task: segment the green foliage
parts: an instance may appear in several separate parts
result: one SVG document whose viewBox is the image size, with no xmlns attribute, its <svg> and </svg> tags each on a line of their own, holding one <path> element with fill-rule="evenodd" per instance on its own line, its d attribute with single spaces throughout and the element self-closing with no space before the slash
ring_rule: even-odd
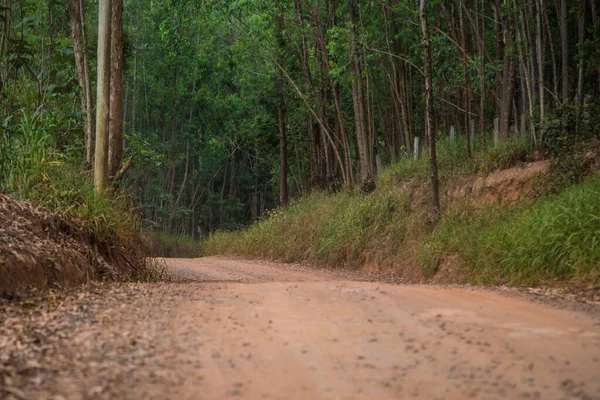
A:
<svg viewBox="0 0 600 400">
<path fill-rule="evenodd" d="M 580 143 L 585 142 L 592 138 L 600 138 L 600 103 L 595 103 L 587 103 L 581 108 L 571 104 L 565 104 L 548 117 L 544 123 L 543 132 L 544 143 L 549 152 L 554 156 L 560 156 L 573 150 Z"/>
</svg>

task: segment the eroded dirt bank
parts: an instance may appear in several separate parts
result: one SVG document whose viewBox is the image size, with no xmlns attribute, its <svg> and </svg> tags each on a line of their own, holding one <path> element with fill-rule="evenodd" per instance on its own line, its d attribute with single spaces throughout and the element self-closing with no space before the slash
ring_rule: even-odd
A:
<svg viewBox="0 0 600 400">
<path fill-rule="evenodd" d="M 43 290 L 49 288 L 73 288 L 91 280 L 129 280 L 145 269 L 144 260 L 139 251 L 116 236 L 105 232 L 101 240 L 90 232 L 89 223 L 65 213 L 60 214 L 42 211 L 31 202 L 13 199 L 0 193 L 0 295 L 13 295 L 31 288 Z"/>
<path fill-rule="evenodd" d="M 103 285 L 36 306 L 24 318 L 21 304 L 3 304 L 0 326 L 0 398 L 51 399 L 307 399 L 492 398 L 589 399 L 600 398 L 600 320 L 595 315 L 554 308 L 485 291 L 419 286 L 397 286 L 368 282 L 349 281 L 347 276 L 319 273 L 272 264 L 210 258 L 197 260 L 167 260 L 175 274 L 201 282 L 188 283 Z"/>
</svg>

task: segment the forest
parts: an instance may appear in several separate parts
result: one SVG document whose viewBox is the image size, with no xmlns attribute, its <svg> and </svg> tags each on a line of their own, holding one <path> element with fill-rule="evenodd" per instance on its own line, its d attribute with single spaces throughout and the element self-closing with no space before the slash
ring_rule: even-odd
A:
<svg viewBox="0 0 600 400">
<path fill-rule="evenodd" d="M 407 159 L 428 158 L 432 211 L 439 212 L 436 142 L 451 141 L 461 144 L 454 158 L 471 159 L 475 152 L 517 139 L 526 146 L 528 154 L 561 152 L 597 135 L 600 86 L 600 33 L 596 0 L 367 0 L 274 0 L 111 0 L 0 0 L 0 191 L 51 203 L 60 195 L 64 203 L 74 202 L 72 182 L 89 186 L 96 174 L 96 187 L 123 190 L 144 216 L 142 224 L 149 229 L 200 238 L 219 230 L 238 229 L 264 217 L 266 212 L 314 192 L 357 190 L 368 193 L 376 189 L 376 177 L 388 166 Z M 574 172 L 566 179 L 575 184 L 579 179 Z"/>
<path fill-rule="evenodd" d="M 600 399 L 600 47 L 599 0 L 0 0 L 0 399 L 358 399 Z"/>
</svg>

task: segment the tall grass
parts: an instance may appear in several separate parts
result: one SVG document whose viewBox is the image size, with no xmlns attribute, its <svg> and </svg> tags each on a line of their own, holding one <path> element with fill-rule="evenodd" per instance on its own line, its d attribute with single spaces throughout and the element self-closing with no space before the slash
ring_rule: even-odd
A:
<svg viewBox="0 0 600 400">
<path fill-rule="evenodd" d="M 35 111 L 23 110 L 19 125 L 16 125 L 14 131 L 3 129 L 0 139 L 1 150 L 0 165 L 0 189 L 13 192 L 34 184 L 45 176 L 45 168 L 53 163 L 54 152 L 52 146 L 52 137 L 42 123 L 42 115 L 39 109 Z"/>
<path fill-rule="evenodd" d="M 236 254 L 295 262 L 309 261 L 318 264 L 341 267 L 346 266 L 356 267 L 375 257 L 395 260 L 403 249 L 399 244 L 403 243 L 407 233 L 406 218 L 408 210 L 408 197 L 394 191 L 377 193 L 369 196 L 356 192 L 347 191 L 334 196 L 318 193 L 293 203 L 287 209 L 274 211 L 267 219 L 241 232 L 220 232 L 210 237 L 204 244 L 204 251 L 208 254 Z"/>
<path fill-rule="evenodd" d="M 516 283 L 534 284 L 554 279 L 560 280 L 569 278 L 598 280 L 600 269 L 600 186 L 600 176 L 597 175 L 588 182 L 568 189 L 561 194 L 544 199 L 533 205 L 510 209 L 490 209 L 485 213 L 478 215 L 459 213 L 446 215 L 432 234 L 425 240 L 420 253 L 420 259 L 427 274 L 433 274 L 444 255 L 452 253 L 458 254 L 471 274 L 471 280 L 481 283 Z"/>
<path fill-rule="evenodd" d="M 428 161 L 425 156 L 415 160 L 411 158 L 404 158 L 384 171 L 378 179 L 376 192 L 368 196 L 351 189 L 335 195 L 316 193 L 296 201 L 284 210 L 279 209 L 269 213 L 267 218 L 242 231 L 216 233 L 206 240 L 203 247 L 206 254 L 234 254 L 294 262 L 306 261 L 322 265 L 356 267 L 368 262 L 376 262 L 380 264 L 399 265 L 415 254 L 414 244 L 431 228 L 422 223 L 422 214 L 409 211 L 411 188 L 428 182 Z M 443 139 L 439 145 L 439 157 L 440 171 L 445 179 L 458 175 L 464 175 L 513 165 L 524 158 L 527 152 L 527 143 L 516 139 L 505 142 L 500 148 L 483 150 L 480 142 L 476 144 L 473 160 L 466 157 L 466 145 L 462 137 L 453 142 Z"/>
</svg>

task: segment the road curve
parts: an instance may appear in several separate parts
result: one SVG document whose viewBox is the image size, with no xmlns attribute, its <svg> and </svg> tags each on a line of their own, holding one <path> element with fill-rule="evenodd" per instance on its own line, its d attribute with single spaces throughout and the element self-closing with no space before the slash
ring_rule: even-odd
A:
<svg viewBox="0 0 600 400">
<path fill-rule="evenodd" d="M 191 260 L 165 260 L 172 272 L 196 281 L 192 283 L 122 285 L 103 305 L 97 307 L 59 343 L 57 351 L 48 353 L 55 369 L 39 383 L 25 385 L 20 394 L 38 399 L 311 399 L 466 399 L 600 399 L 600 320 L 593 315 L 558 309 L 486 291 L 422 286 L 401 286 L 340 280 L 331 275 L 281 265 L 214 258 Z"/>
</svg>

